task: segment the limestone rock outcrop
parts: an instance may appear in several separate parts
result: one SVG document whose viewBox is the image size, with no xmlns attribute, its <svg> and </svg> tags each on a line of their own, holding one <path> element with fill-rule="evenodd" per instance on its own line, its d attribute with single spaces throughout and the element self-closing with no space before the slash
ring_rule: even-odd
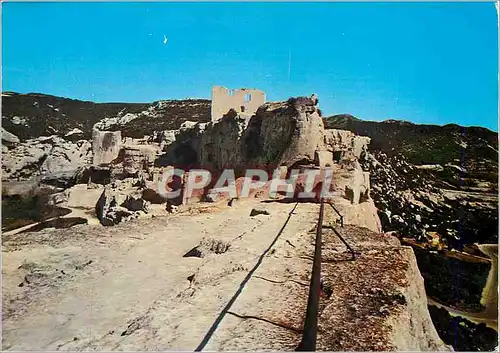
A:
<svg viewBox="0 0 500 353">
<path fill-rule="evenodd" d="M 324 286 L 334 293 L 326 302 L 325 308 L 319 318 L 319 322 L 322 329 L 318 334 L 318 351 L 452 351 L 451 347 L 444 344 L 436 332 L 427 308 L 427 300 L 423 279 L 419 271 L 412 248 L 400 245 L 398 240 L 394 237 L 374 232 L 360 226 L 347 225 L 338 229 L 345 241 L 353 247 L 359 254 L 353 262 L 343 261 L 339 250 L 344 248 L 339 239 L 323 240 L 329 244 L 329 250 L 324 250 L 324 257 L 340 259 L 321 266 Z"/>
<path fill-rule="evenodd" d="M 168 150 L 163 159 L 164 165 L 182 163 L 176 156 L 181 156 L 191 155 L 189 162 L 218 170 L 228 167 L 242 169 L 250 166 L 259 167 L 272 167 L 280 165 L 291 166 L 296 163 L 303 164 L 315 164 L 317 146 L 323 146 L 324 127 L 317 104 L 317 99 L 298 97 L 285 102 L 266 103 L 260 107 L 254 115 L 239 114 L 234 111 L 230 111 L 218 121 L 204 124 L 199 123 L 194 126 L 190 126 L 177 134 L 175 143 L 169 144 Z"/>
<path fill-rule="evenodd" d="M 351 153 L 357 159 L 361 158 L 362 154 L 367 151 L 370 138 L 363 136 L 359 136 L 347 130 L 331 129 L 324 129 L 324 137 L 319 146 L 319 150 L 324 150 L 332 152 L 336 162 L 338 162 L 348 154 Z"/>
<path fill-rule="evenodd" d="M 207 124 L 203 134 L 200 134 L 199 141 L 194 141 L 193 148 L 196 151 L 200 165 L 205 166 L 209 166 L 218 170 L 221 170 L 229 166 L 242 166 L 245 160 L 242 150 L 244 148 L 243 137 L 244 132 L 251 117 L 237 115 L 235 112 L 231 112 L 216 122 Z"/>
<path fill-rule="evenodd" d="M 117 224 L 122 221 L 122 219 L 132 216 L 135 212 L 129 211 L 126 207 L 120 206 L 119 201 L 120 196 L 118 192 L 112 188 L 108 187 L 103 190 L 103 191 L 97 202 L 95 209 L 96 214 L 98 218 L 102 225 L 107 226 L 111 226 Z"/>
<path fill-rule="evenodd" d="M 159 160 L 159 165 L 196 164 L 205 168 L 219 170 L 230 167 L 239 170 L 254 167 L 271 169 L 281 165 L 288 167 L 296 165 L 314 165 L 322 167 L 330 166 L 343 160 L 356 160 L 362 158 L 370 141 L 369 138 L 357 136 L 351 132 L 334 129 L 325 130 L 317 103 L 317 95 L 316 96 L 292 98 L 284 102 L 271 102 L 263 104 L 253 115 L 238 113 L 233 109 L 216 122 L 187 124 L 176 131 L 157 132 L 154 138 L 165 152 Z"/>
<path fill-rule="evenodd" d="M 5 144 L 11 145 L 16 144 L 20 142 L 20 139 L 15 135 L 9 132 L 2 127 L 2 143 Z"/>
<path fill-rule="evenodd" d="M 90 163 L 90 152 L 91 146 L 89 142 L 84 139 L 73 144 L 65 143 L 54 145 L 47 157 L 42 164 L 40 169 L 43 181 L 48 182 L 48 181 L 61 182 L 65 180 L 69 182 L 73 178 L 86 166 Z"/>
<path fill-rule="evenodd" d="M 358 161 L 354 162 L 355 167 L 350 178 L 350 183 L 345 186 L 345 192 L 348 199 L 354 204 L 359 204 L 362 199 L 369 199 L 370 183 L 369 172 L 364 172 L 361 167 Z"/>
<path fill-rule="evenodd" d="M 50 136 L 27 140 L 19 144 L 14 148 L 9 149 L 8 153 L 3 153 L 2 170 L 2 180 L 27 180 L 37 176 L 41 177 L 43 181 L 60 183 L 65 184 L 70 182 L 85 166 L 89 165 L 91 157 L 91 147 L 89 142 L 85 140 L 81 140 L 74 142 L 68 141 L 56 136 Z"/>
<path fill-rule="evenodd" d="M 121 131 L 101 131 L 94 129 L 92 133 L 92 140 L 93 162 L 93 166 L 105 165 L 110 163 L 117 158 L 120 152 L 122 143 L 121 138 Z"/>
<path fill-rule="evenodd" d="M 138 188 L 134 187 L 137 183 L 135 179 L 130 178 L 122 181 L 117 181 L 105 186 L 95 206 L 95 212 L 101 224 L 105 226 L 111 226 L 134 218 L 138 218 L 142 215 L 146 214 L 149 210 L 150 202 L 142 198 L 142 191 Z"/>
<path fill-rule="evenodd" d="M 153 166 L 157 151 L 154 146 L 146 145 L 125 145 L 122 152 L 123 156 L 122 162 L 124 171 L 129 174 L 133 174 L 137 173 L 141 171 L 149 172 Z"/>
</svg>

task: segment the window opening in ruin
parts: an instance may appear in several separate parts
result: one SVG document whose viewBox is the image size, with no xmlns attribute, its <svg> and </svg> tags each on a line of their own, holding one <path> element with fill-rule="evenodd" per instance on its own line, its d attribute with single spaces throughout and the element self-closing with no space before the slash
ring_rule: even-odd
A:
<svg viewBox="0 0 500 353">
<path fill-rule="evenodd" d="M 245 112 L 245 106 L 241 106 L 241 112 Z"/>
<path fill-rule="evenodd" d="M 251 94 L 245 94 L 245 102 L 249 102 L 251 99 Z"/>
</svg>

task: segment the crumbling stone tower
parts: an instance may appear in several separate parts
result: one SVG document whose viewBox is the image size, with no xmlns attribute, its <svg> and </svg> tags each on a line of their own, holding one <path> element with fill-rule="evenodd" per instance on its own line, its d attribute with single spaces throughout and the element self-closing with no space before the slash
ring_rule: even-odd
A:
<svg viewBox="0 0 500 353">
<path fill-rule="evenodd" d="M 266 102 L 266 97 L 264 92 L 260 90 L 244 88 L 235 90 L 229 90 L 228 88 L 221 86 L 213 86 L 212 91 L 211 114 L 212 121 L 216 121 L 229 112 L 230 109 L 234 109 L 238 113 L 242 113 L 252 115 L 256 112 L 258 108 Z"/>
</svg>

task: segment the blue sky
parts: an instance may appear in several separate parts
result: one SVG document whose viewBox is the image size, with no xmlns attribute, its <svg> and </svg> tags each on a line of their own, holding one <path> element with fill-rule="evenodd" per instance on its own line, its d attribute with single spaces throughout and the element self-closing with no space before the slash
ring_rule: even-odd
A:
<svg viewBox="0 0 500 353">
<path fill-rule="evenodd" d="M 111 101 L 146 102 L 162 99 L 209 98 L 211 85 L 223 85 L 231 88 L 254 87 L 266 91 L 268 100 L 283 100 L 296 95 L 318 94 L 324 115 L 349 113 L 366 120 L 402 119 L 417 123 L 477 125 L 498 131 L 498 59 L 497 14 L 493 3 L 43 3 L 3 3 L 2 14 L 3 91 L 36 92 L 100 102 Z M 163 44 L 164 34 L 168 37 L 167 45 Z"/>
</svg>

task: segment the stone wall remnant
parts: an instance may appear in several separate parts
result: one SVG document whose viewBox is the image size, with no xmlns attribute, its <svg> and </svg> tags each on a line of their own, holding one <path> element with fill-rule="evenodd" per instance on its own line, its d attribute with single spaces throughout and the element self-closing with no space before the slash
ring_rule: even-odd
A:
<svg viewBox="0 0 500 353">
<path fill-rule="evenodd" d="M 221 86 L 213 86 L 212 89 L 211 117 L 213 122 L 220 119 L 232 109 L 233 109 L 238 113 L 252 115 L 256 112 L 258 108 L 266 102 L 266 97 L 263 91 L 257 89 L 241 88 L 243 89 L 229 90 L 228 88 Z"/>
<path fill-rule="evenodd" d="M 118 157 L 120 152 L 122 143 L 121 140 L 121 131 L 101 131 L 94 129 L 92 133 L 92 141 L 93 161 L 93 165 L 96 166 L 105 165 L 110 163 Z"/>
</svg>

